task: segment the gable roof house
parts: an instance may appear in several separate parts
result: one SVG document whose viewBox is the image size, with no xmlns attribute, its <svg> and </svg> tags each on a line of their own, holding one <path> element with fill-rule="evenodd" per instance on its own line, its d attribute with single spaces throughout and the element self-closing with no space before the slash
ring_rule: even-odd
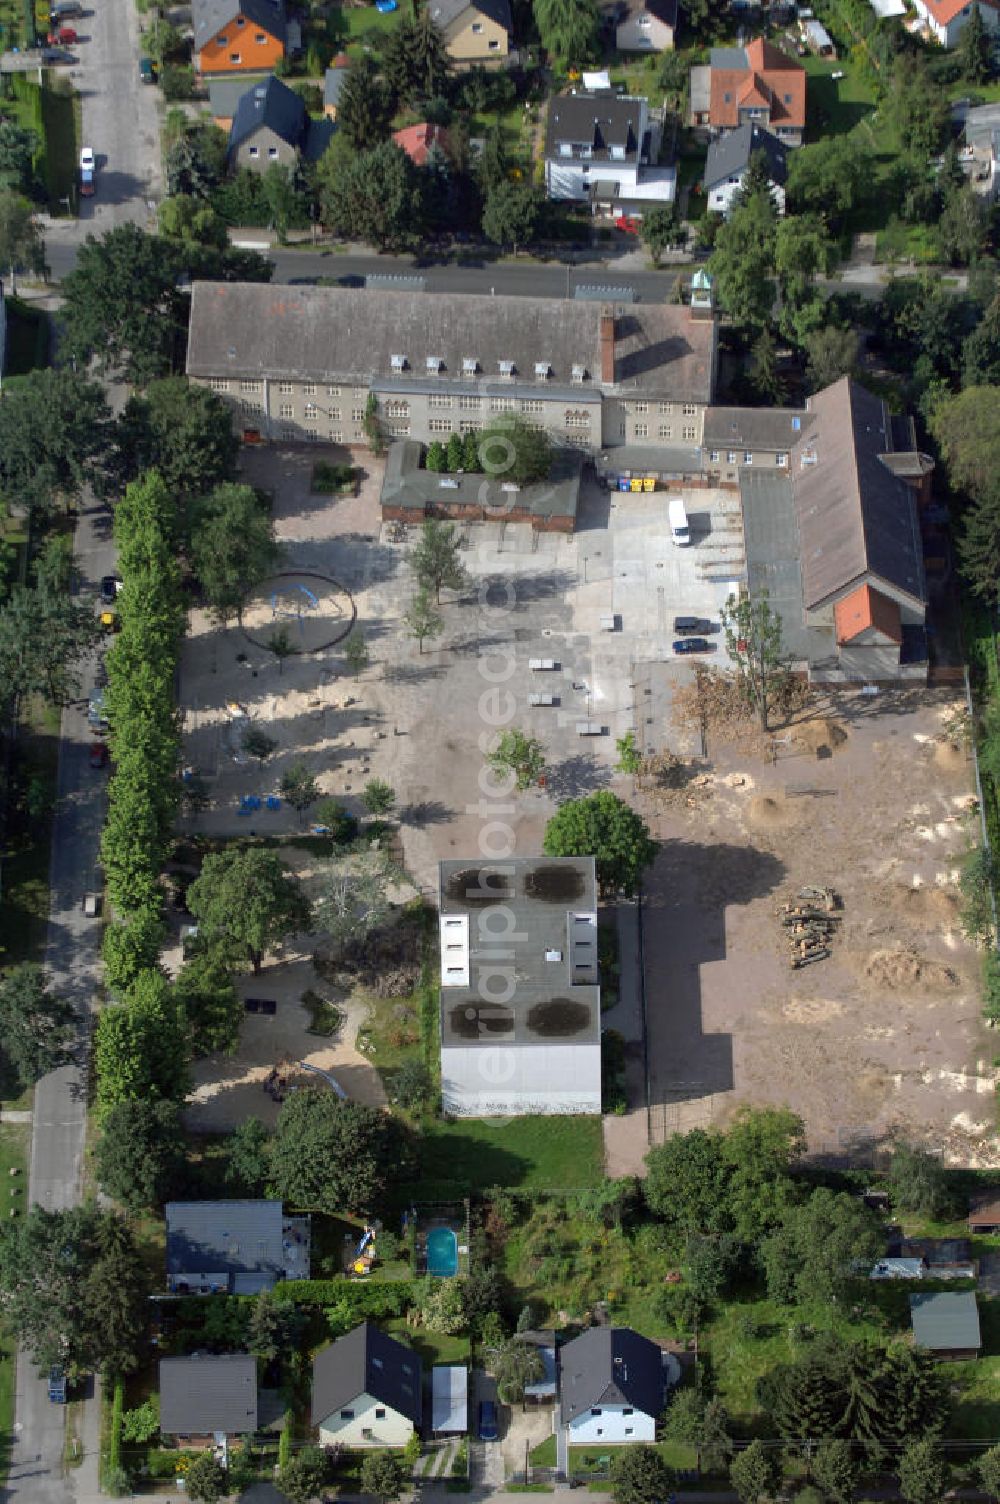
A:
<svg viewBox="0 0 1000 1504">
<path fill-rule="evenodd" d="M 286 23 L 284 0 L 192 0 L 193 49 L 195 68 L 204 75 L 216 73 L 270 73 L 286 52 Z"/>
<path fill-rule="evenodd" d="M 331 137 L 334 128 L 329 120 L 312 120 L 301 97 L 274 75 L 263 82 L 254 84 L 240 96 L 232 122 L 229 138 L 228 160 L 231 169 L 246 168 L 259 173 L 276 164 L 294 169 L 300 157 L 313 162 L 321 156 Z"/>
<path fill-rule="evenodd" d="M 640 97 L 625 97 L 609 91 L 580 91 L 554 97 L 549 104 L 544 152 L 546 192 L 550 200 L 590 201 L 593 211 L 612 217 L 626 213 L 640 213 L 648 206 L 673 203 L 676 189 L 676 168 L 657 166 L 663 123 L 650 117 L 647 101 Z"/>
<path fill-rule="evenodd" d="M 418 1355 L 367 1321 L 316 1353 L 313 1363 L 312 1390 L 312 1424 L 318 1427 L 321 1445 L 339 1444 L 351 1447 L 403 1447 L 420 1428 L 422 1416 L 422 1364 Z"/>
<path fill-rule="evenodd" d="M 226 1293 L 248 1295 L 272 1288 L 279 1279 L 310 1277 L 310 1220 L 308 1216 L 284 1216 L 281 1201 L 253 1200 L 170 1202 L 165 1206 L 167 1285 L 172 1293 Z"/>
<path fill-rule="evenodd" d="M 929 1350 L 938 1360 L 961 1361 L 978 1358 L 982 1345 L 977 1301 L 974 1291 L 949 1292 L 916 1293 L 909 1297 L 912 1330 L 915 1346 Z"/>
<path fill-rule="evenodd" d="M 612 1445 L 655 1441 L 656 1425 L 664 1406 L 666 1386 L 663 1355 L 657 1344 L 627 1328 L 592 1327 L 559 1349 L 560 1387 L 560 1421 L 570 1445 Z"/>
<path fill-rule="evenodd" d="M 615 46 L 619 52 L 659 52 L 674 49 L 678 23 L 678 0 L 619 0 L 614 12 Z"/>
<path fill-rule="evenodd" d="M 190 1444 L 193 1440 L 218 1440 L 254 1432 L 258 1423 L 257 1364 L 253 1357 L 247 1354 L 201 1355 L 184 1357 L 165 1357 L 159 1362 L 160 1431 Z"/>
<path fill-rule="evenodd" d="M 1000 8 L 995 0 L 914 0 L 914 8 L 926 34 L 947 49 L 955 47 L 975 5 L 979 12 L 984 28 L 995 33 L 1000 27 Z"/>
<path fill-rule="evenodd" d="M 513 26 L 510 0 L 429 0 L 431 19 L 442 33 L 446 53 L 456 68 L 461 69 L 477 66 L 503 67 L 510 59 Z"/>
<path fill-rule="evenodd" d="M 755 122 L 746 122 L 737 128 L 714 139 L 709 145 L 703 177 L 703 184 L 708 210 L 728 216 L 735 196 L 740 191 L 752 157 L 760 155 L 765 159 L 772 196 L 779 213 L 784 213 L 787 172 L 787 147 L 771 132 Z"/>
<path fill-rule="evenodd" d="M 418 167 L 426 166 L 431 148 L 436 145 L 446 152 L 449 146 L 449 138 L 447 130 L 442 126 L 428 122 L 421 122 L 393 132 L 391 139 L 410 159 Z"/>
<path fill-rule="evenodd" d="M 786 147 L 802 145 L 806 121 L 807 75 L 801 64 L 764 39 L 758 37 L 745 48 L 712 48 L 709 65 L 701 65 L 691 70 L 690 107 L 692 125 L 707 127 L 713 136 L 735 130 L 742 125 L 755 123 L 769 129 Z"/>
</svg>

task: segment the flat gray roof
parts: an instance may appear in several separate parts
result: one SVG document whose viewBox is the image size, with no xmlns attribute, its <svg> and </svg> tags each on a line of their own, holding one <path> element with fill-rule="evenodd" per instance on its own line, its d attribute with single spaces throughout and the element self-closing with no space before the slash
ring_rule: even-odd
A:
<svg viewBox="0 0 1000 1504">
<path fill-rule="evenodd" d="M 594 859 L 540 857 L 496 863 L 473 859 L 443 861 L 439 865 L 441 925 L 451 916 L 466 915 L 468 927 L 468 985 L 441 986 L 442 1045 L 461 1048 L 504 1045 L 594 1044 L 600 1037 L 600 1013 L 596 958 L 596 884 Z M 512 938 L 501 939 L 497 930 L 492 939 L 488 911 L 500 905 L 513 919 Z M 574 945 L 576 915 L 594 923 L 581 923 L 582 933 L 593 941 L 589 952 Z M 500 1000 L 497 989 L 498 969 L 505 971 L 503 992 L 509 977 L 512 993 Z M 544 673 L 536 676 L 544 690 Z"/>
<path fill-rule="evenodd" d="M 813 423 L 814 416 L 804 410 L 773 408 L 713 407 L 706 410 L 703 433 L 703 447 L 720 450 L 764 449 L 788 453 Z"/>
<path fill-rule="evenodd" d="M 276 1200 L 227 1200 L 194 1202 L 169 1202 L 165 1208 L 167 1273 L 172 1280 L 188 1275 L 224 1274 L 228 1276 L 261 1275 L 272 1283 L 283 1275 L 285 1264 L 283 1253 L 283 1204 Z"/>
<path fill-rule="evenodd" d="M 506 505 L 523 508 L 540 517 L 577 517 L 582 459 L 576 451 L 554 449 L 552 470 L 548 480 L 542 483 L 522 486 L 515 492 L 505 492 L 502 487 L 503 478 L 479 474 L 443 475 L 421 468 L 423 445 L 411 439 L 390 444 L 381 494 L 381 504 L 409 508 L 422 517 L 429 507 L 478 505 L 501 509 Z"/>
</svg>

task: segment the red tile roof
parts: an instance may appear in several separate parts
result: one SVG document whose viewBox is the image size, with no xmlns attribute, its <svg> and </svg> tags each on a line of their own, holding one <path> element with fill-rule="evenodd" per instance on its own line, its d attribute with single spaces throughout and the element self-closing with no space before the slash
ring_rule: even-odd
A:
<svg viewBox="0 0 1000 1504">
<path fill-rule="evenodd" d="M 733 128 L 740 124 L 740 107 L 770 108 L 770 125 L 804 130 L 806 117 L 806 73 L 800 64 L 763 39 L 758 38 L 745 48 L 748 67 L 744 69 L 712 68 L 709 123 L 716 128 Z"/>
<path fill-rule="evenodd" d="M 868 585 L 863 585 L 835 604 L 834 613 L 837 643 L 841 645 L 850 643 L 864 631 L 872 628 L 899 645 L 902 640 L 900 609 L 898 603 Z"/>
<path fill-rule="evenodd" d="M 392 139 L 410 158 L 418 167 L 426 165 L 429 149 L 435 143 L 446 150 L 448 146 L 448 133 L 442 126 L 424 122 L 393 132 Z"/>
<path fill-rule="evenodd" d="M 968 4 L 970 0 L 923 0 L 927 11 L 934 20 L 942 26 L 946 26 L 962 12 Z M 994 10 L 998 8 L 994 0 L 979 0 Z"/>
</svg>

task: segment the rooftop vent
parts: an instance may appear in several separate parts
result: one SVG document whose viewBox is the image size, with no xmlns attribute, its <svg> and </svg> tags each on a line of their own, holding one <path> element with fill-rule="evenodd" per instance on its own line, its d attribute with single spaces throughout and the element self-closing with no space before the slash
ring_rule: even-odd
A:
<svg viewBox="0 0 1000 1504">
<path fill-rule="evenodd" d="M 407 359 L 405 355 L 401 354 L 391 354 L 391 368 L 395 371 L 402 371 L 406 369 L 407 365 Z"/>
<path fill-rule="evenodd" d="M 560 962 L 562 959 L 562 951 L 554 948 L 547 948 L 545 951 L 545 958 L 546 962 Z"/>
<path fill-rule="evenodd" d="M 462 364 L 463 374 L 476 374 L 479 369 L 479 362 L 477 357 L 464 357 Z"/>
<path fill-rule="evenodd" d="M 438 483 L 440 488 L 451 489 L 458 489 L 460 484 L 456 478 L 452 477 L 441 477 Z"/>
</svg>

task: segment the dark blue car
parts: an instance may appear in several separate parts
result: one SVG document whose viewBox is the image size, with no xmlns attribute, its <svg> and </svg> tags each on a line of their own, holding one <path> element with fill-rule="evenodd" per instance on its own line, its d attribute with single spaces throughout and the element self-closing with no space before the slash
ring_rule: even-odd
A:
<svg viewBox="0 0 1000 1504">
<path fill-rule="evenodd" d="M 677 654 L 703 653 L 713 651 L 714 645 L 702 637 L 687 637 L 673 642 L 673 651 Z"/>
<path fill-rule="evenodd" d="M 478 1418 L 478 1435 L 481 1440 L 489 1442 L 498 1440 L 497 1406 L 493 1400 L 482 1400 L 479 1405 Z"/>
</svg>

